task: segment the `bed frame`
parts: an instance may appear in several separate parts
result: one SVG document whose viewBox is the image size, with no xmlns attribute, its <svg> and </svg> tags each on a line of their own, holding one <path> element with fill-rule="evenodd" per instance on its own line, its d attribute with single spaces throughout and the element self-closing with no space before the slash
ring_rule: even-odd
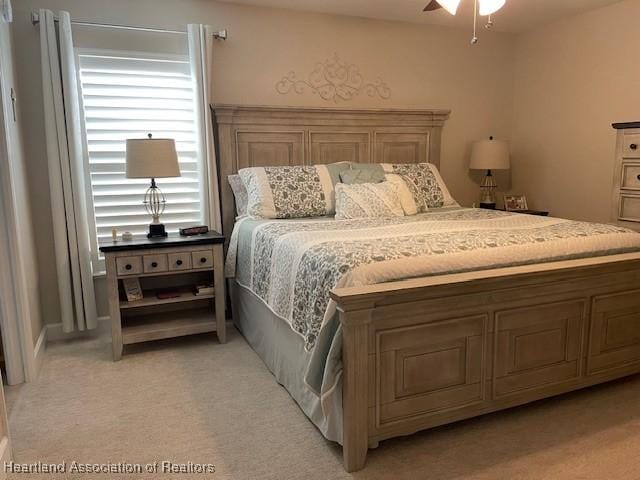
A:
<svg viewBox="0 0 640 480">
<path fill-rule="evenodd" d="M 336 289 L 330 294 L 337 303 L 343 335 L 343 452 L 345 469 L 350 472 L 364 468 L 368 449 L 377 447 L 379 441 L 541 399 L 640 372 L 640 253 L 635 253 L 401 281 L 365 287 Z M 449 113 L 445 111 L 367 111 L 258 107 L 216 106 L 216 111 L 221 179 L 245 166 L 314 164 L 341 161 L 410 163 L 428 161 L 439 164 L 441 130 Z M 229 235 L 233 225 L 234 209 L 233 196 L 225 180 L 221 186 L 224 232 Z"/>
</svg>

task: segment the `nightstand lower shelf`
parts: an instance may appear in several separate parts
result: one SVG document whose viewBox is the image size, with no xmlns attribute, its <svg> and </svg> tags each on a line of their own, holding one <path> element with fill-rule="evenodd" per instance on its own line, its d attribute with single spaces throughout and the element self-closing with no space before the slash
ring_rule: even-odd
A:
<svg viewBox="0 0 640 480">
<path fill-rule="evenodd" d="M 199 301 L 205 299 L 214 299 L 214 294 L 195 295 L 191 288 L 178 290 L 179 296 L 163 299 L 157 298 L 155 291 L 145 292 L 143 299 L 131 301 L 121 300 L 120 303 L 120 309 L 122 310 L 161 305 L 168 305 L 178 303 Z"/>
<path fill-rule="evenodd" d="M 215 315 L 210 308 L 197 309 L 169 312 L 128 318 L 122 322 L 122 343 L 126 345 L 169 338 L 217 331 Z"/>
</svg>

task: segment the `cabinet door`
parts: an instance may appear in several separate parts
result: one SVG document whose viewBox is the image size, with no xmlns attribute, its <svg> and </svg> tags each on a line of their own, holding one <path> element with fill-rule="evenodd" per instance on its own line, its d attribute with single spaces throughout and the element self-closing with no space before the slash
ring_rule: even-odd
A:
<svg viewBox="0 0 640 480">
<path fill-rule="evenodd" d="M 640 362 L 640 290 L 629 292 L 595 297 L 593 301 L 588 364 L 588 373 L 593 374 Z"/>
<path fill-rule="evenodd" d="M 578 300 L 539 306 L 535 306 L 496 312 L 496 356 L 494 372 L 494 397 L 497 398 L 526 390 L 545 387 L 577 379 L 581 374 L 582 342 L 585 323 L 585 300 Z"/>
<path fill-rule="evenodd" d="M 488 320 L 486 313 L 481 315 L 458 318 L 418 326 L 385 330 L 379 333 L 377 351 L 379 382 L 376 395 L 376 428 L 418 417 L 427 417 L 444 411 L 480 403 L 484 400 L 484 372 L 486 368 L 485 350 Z"/>
</svg>

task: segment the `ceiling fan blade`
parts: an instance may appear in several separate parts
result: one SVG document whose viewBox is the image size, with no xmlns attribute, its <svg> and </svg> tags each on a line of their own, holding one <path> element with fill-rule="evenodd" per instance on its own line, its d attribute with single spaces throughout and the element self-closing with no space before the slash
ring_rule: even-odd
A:
<svg viewBox="0 0 640 480">
<path fill-rule="evenodd" d="M 438 2 L 437 0 L 431 0 L 431 2 L 425 7 L 423 11 L 433 11 L 442 8 L 442 7 Z"/>
</svg>

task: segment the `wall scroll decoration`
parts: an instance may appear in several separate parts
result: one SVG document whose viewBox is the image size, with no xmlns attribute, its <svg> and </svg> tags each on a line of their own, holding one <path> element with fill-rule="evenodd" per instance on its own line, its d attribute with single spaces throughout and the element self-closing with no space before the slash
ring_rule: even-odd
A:
<svg viewBox="0 0 640 480">
<path fill-rule="evenodd" d="M 290 72 L 279 81 L 276 85 L 277 92 L 284 95 L 293 92 L 297 94 L 303 94 L 307 89 L 327 101 L 339 102 L 351 100 L 362 93 L 372 97 L 378 97 L 385 100 L 391 97 L 391 88 L 379 78 L 372 82 L 365 81 L 357 66 L 341 61 L 337 53 L 333 58 L 317 64 L 312 72 L 308 75 L 307 79 L 300 79 L 294 71 Z"/>
</svg>

